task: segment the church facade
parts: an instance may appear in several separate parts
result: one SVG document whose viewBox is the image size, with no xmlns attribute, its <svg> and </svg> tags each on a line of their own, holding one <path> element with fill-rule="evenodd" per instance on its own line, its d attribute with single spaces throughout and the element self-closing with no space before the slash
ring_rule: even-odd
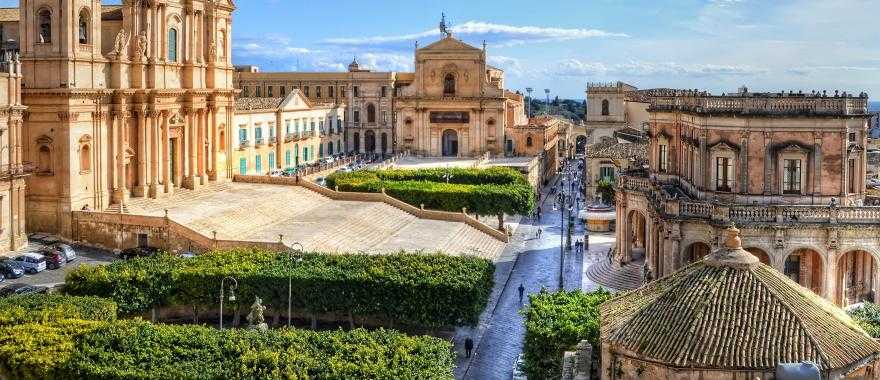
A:
<svg viewBox="0 0 880 380">
<path fill-rule="evenodd" d="M 416 155 L 434 157 L 476 157 L 489 153 L 496 155 L 503 154 L 507 121 L 508 96 L 503 87 L 503 71 L 487 65 L 485 46 L 481 49 L 466 44 L 454 38 L 451 33 L 446 33 L 445 38 L 415 51 L 415 73 L 413 83 L 401 89 L 396 104 L 397 123 L 396 127 L 400 150 L 409 152 Z"/>
<path fill-rule="evenodd" d="M 226 158 L 230 152 L 226 142 L 234 113 L 230 38 L 234 5 L 230 0 L 124 0 L 121 5 L 103 6 L 99 0 L 22 0 L 19 9 L 20 50 L 23 76 L 22 103 L 28 107 L 22 141 L 24 160 L 36 163 L 35 174 L 27 178 L 27 230 L 58 233 L 69 237 L 71 230 L 71 211 L 83 209 L 121 209 L 129 197 L 161 197 L 180 187 L 194 189 L 209 182 L 222 180 L 233 174 Z"/>
</svg>

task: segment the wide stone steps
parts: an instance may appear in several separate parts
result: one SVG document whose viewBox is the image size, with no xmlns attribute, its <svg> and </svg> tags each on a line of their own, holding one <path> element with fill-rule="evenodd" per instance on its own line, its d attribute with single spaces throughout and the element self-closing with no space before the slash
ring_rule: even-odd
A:
<svg viewBox="0 0 880 380">
<path fill-rule="evenodd" d="M 592 281 L 606 288 L 618 291 L 626 291 L 636 289 L 642 286 L 644 282 L 643 271 L 644 261 L 633 261 L 619 268 L 615 268 L 610 264 L 608 260 L 601 260 L 592 264 L 586 271 L 586 276 Z"/>
</svg>

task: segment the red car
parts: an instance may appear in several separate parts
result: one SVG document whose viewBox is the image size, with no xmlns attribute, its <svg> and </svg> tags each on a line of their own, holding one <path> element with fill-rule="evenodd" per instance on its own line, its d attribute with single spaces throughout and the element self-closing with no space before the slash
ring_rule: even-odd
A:
<svg viewBox="0 0 880 380">
<path fill-rule="evenodd" d="M 66 256 L 57 251 L 53 250 L 47 250 L 40 253 L 45 257 L 47 266 L 48 269 L 55 270 L 60 268 L 66 265 L 67 261 Z"/>
</svg>

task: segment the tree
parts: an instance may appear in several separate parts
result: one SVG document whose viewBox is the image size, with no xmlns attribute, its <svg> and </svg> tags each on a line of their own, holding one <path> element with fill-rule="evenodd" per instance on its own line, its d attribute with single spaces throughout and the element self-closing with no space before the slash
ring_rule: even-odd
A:
<svg viewBox="0 0 880 380">
<path fill-rule="evenodd" d="M 612 180 L 604 178 L 598 182 L 597 187 L 597 191 L 600 195 L 604 204 L 615 204 L 615 198 L 616 192 L 614 188 L 614 184 Z"/>
</svg>

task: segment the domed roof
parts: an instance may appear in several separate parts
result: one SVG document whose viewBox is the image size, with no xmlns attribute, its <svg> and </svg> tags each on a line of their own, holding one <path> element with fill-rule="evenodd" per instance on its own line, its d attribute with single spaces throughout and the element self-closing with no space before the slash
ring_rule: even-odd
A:
<svg viewBox="0 0 880 380">
<path fill-rule="evenodd" d="M 601 339 L 615 350 L 628 351 L 638 357 L 675 367 L 713 369 L 773 369 L 779 363 L 813 361 L 823 371 L 851 367 L 880 354 L 880 345 L 864 332 L 844 311 L 792 281 L 774 269 L 759 262 L 757 258 L 742 249 L 738 229 L 731 228 L 726 231 L 725 245 L 702 260 L 686 267 L 667 277 L 608 301 L 601 308 Z"/>
</svg>

